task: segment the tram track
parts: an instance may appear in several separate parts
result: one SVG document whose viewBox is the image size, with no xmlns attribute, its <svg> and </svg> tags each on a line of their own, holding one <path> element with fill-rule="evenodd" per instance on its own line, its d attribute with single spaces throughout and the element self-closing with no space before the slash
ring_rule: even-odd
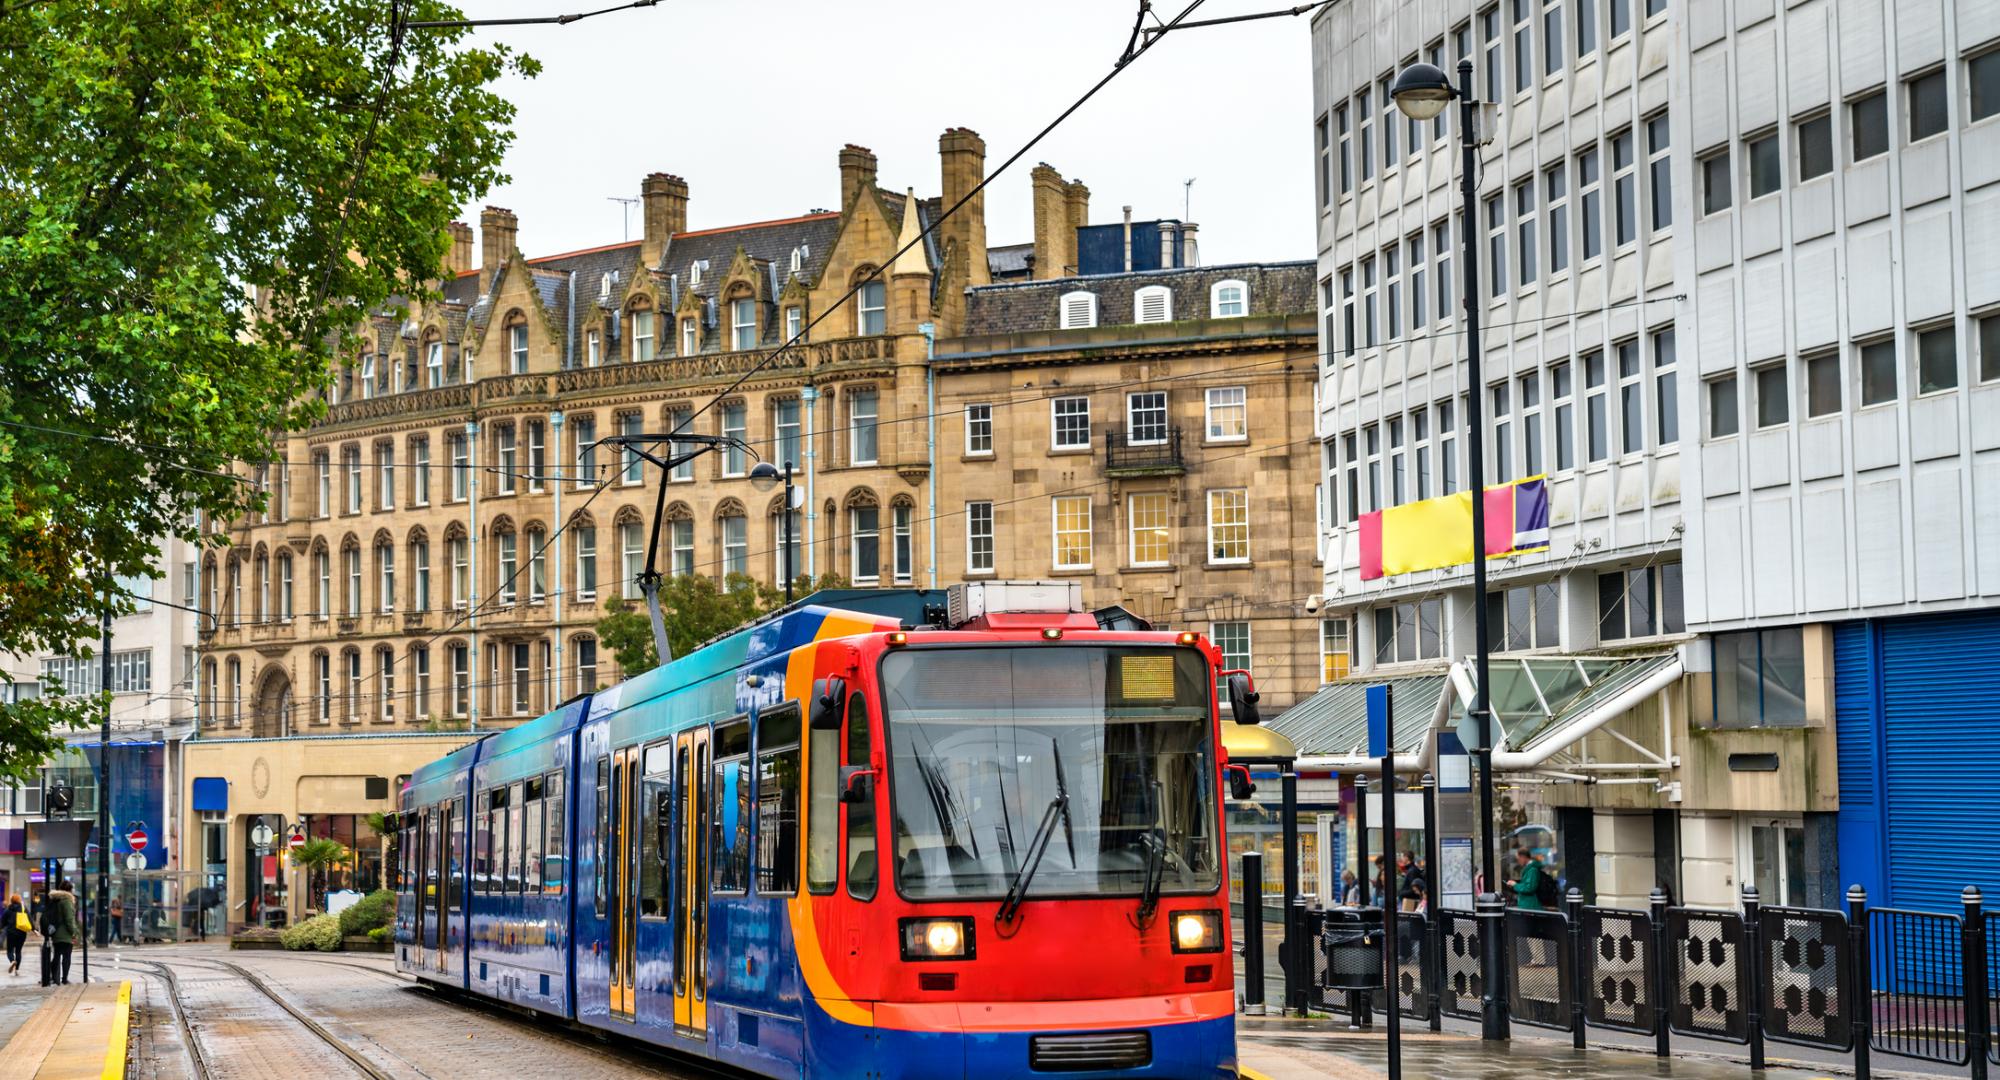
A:
<svg viewBox="0 0 2000 1080">
<path fill-rule="evenodd" d="M 370 1080 L 399 1080 L 395 1075 L 382 1069 L 352 1046 L 276 991 L 256 973 L 234 962 L 208 958 L 200 958 L 180 963 L 199 963 L 230 972 L 259 992 L 325 1045 L 338 1053 Z M 196 1080 L 212 1080 L 212 1063 L 201 1042 L 185 992 L 176 973 L 167 964 L 138 960 L 127 960 L 130 965 L 151 969 L 158 974 L 167 987 L 176 1020 L 188 1049 L 191 1071 Z M 359 969 L 358 965 L 339 965 Z"/>
</svg>

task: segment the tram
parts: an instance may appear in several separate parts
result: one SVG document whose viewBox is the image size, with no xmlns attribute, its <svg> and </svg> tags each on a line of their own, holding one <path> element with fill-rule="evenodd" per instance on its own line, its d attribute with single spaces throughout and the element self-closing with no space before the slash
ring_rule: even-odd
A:
<svg viewBox="0 0 2000 1080">
<path fill-rule="evenodd" d="M 1219 745 L 1218 687 L 1238 720 L 1255 722 L 1255 692 L 1246 673 L 1223 671 L 1219 650 L 1197 634 L 1100 628 L 1074 583 L 991 582 L 939 592 L 876 592 L 806 600 L 653 671 L 569 702 L 533 722 L 483 738 L 417 771 L 403 789 L 395 822 L 396 966 L 421 980 L 766 1075 L 915 1077 L 1097 1076 L 1236 1077 L 1237 1070 L 1221 785 L 1247 785 Z"/>
</svg>

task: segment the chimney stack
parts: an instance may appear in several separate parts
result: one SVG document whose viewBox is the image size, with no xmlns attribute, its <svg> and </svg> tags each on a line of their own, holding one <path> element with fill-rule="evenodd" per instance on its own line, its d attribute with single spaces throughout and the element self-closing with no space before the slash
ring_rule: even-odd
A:
<svg viewBox="0 0 2000 1080">
<path fill-rule="evenodd" d="M 841 178 L 841 211 L 844 217 L 852 213 L 864 188 L 873 186 L 876 178 L 877 162 L 875 154 L 869 149 L 853 144 L 847 144 L 838 155 Z"/>
<path fill-rule="evenodd" d="M 453 221 L 448 226 L 449 245 L 445 262 L 445 277 L 448 281 L 473 268 L 474 236 L 471 226 L 465 222 Z"/>
<path fill-rule="evenodd" d="M 680 176 L 656 172 L 646 176 L 642 182 L 643 228 L 641 255 L 643 265 L 649 269 L 657 267 L 663 258 L 671 235 L 687 230 L 688 185 Z"/>
<path fill-rule="evenodd" d="M 985 144 L 977 133 L 966 127 L 946 129 L 939 140 L 942 181 L 942 211 L 948 212 L 977 187 L 984 176 Z M 964 207 L 944 220 L 939 239 L 942 247 L 955 248 L 967 261 L 967 286 L 990 284 L 983 189 L 968 200 Z"/>
<path fill-rule="evenodd" d="M 1199 267 L 1199 262 L 1197 235 L 1198 227 L 1196 223 L 1190 222 L 1184 222 L 1181 228 L 1182 252 L 1182 267 Z"/>
<path fill-rule="evenodd" d="M 1074 234 L 1068 228 L 1069 215 L 1065 184 L 1059 173 L 1050 165 L 1041 162 L 1031 172 L 1033 216 L 1033 237 L 1034 255 L 1032 275 L 1036 281 L 1065 277 L 1074 261 Z"/>
<path fill-rule="evenodd" d="M 482 261 L 480 271 L 479 290 L 482 295 L 490 291 L 501 269 L 514 252 L 517 245 L 518 219 L 513 211 L 488 205 L 482 212 L 480 220 Z"/>
</svg>

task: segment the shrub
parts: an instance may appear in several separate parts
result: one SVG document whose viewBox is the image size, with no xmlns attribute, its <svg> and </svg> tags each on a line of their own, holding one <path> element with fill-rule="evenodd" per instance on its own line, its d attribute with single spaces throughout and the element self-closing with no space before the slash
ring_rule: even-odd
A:
<svg viewBox="0 0 2000 1080">
<path fill-rule="evenodd" d="M 376 928 L 390 925 L 393 921 L 397 894 L 387 889 L 379 889 L 367 895 L 340 913 L 338 917 L 342 936 L 356 936 L 364 934 Z"/>
<path fill-rule="evenodd" d="M 311 949 L 322 951 L 337 951 L 342 943 L 339 917 L 330 915 L 317 915 L 281 932 L 280 943 L 288 950 L 301 951 Z"/>
<path fill-rule="evenodd" d="M 393 934 L 393 926 L 378 926 L 368 931 L 367 935 L 371 940 L 379 943 L 390 941 Z"/>
</svg>

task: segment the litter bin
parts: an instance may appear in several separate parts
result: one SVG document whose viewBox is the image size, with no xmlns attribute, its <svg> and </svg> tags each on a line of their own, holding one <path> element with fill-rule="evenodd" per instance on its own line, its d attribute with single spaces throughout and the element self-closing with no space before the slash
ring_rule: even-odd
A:
<svg viewBox="0 0 2000 1080">
<path fill-rule="evenodd" d="M 1379 988 L 1383 981 L 1383 925 L 1381 909 L 1371 908 L 1335 908 L 1326 911 L 1322 939 L 1326 954 L 1325 987 L 1330 990 L 1367 991 Z"/>
</svg>

